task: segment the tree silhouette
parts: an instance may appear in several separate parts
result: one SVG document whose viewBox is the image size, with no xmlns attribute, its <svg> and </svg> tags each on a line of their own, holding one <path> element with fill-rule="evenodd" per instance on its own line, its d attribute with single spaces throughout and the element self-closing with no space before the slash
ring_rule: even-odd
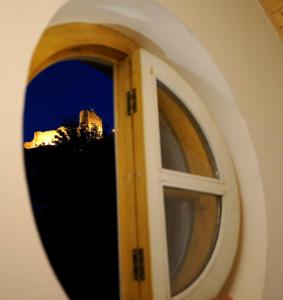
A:
<svg viewBox="0 0 283 300">
<path fill-rule="evenodd" d="M 98 144 L 98 140 L 102 139 L 102 135 L 101 133 L 96 125 L 90 128 L 88 125 L 83 124 L 79 127 L 69 126 L 63 126 L 57 129 L 57 134 L 55 135 L 55 139 L 54 144 L 57 146 L 61 146 L 65 148 L 68 148 L 74 152 L 84 152 L 85 154 L 89 152 L 91 146 Z"/>
</svg>

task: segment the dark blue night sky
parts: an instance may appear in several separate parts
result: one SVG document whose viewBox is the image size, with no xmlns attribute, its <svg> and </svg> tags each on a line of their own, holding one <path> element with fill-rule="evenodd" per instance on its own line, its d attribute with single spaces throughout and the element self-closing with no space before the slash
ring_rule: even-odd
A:
<svg viewBox="0 0 283 300">
<path fill-rule="evenodd" d="M 86 62 L 75 60 L 71 60 L 58 63 L 51 66 L 46 69 L 34 78 L 27 87 L 24 120 L 24 141 L 28 141 L 32 140 L 34 131 L 43 131 L 56 129 L 68 120 L 76 120 L 77 125 L 79 122 L 79 111 L 83 109 L 93 109 L 102 118 L 104 129 L 110 130 L 114 127 L 113 108 L 113 82 L 111 68 L 98 65 L 95 63 Z"/>
</svg>

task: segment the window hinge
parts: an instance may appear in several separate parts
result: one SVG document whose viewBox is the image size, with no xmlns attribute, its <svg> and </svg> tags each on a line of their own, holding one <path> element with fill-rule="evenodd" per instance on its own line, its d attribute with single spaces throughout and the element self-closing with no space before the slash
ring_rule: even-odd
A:
<svg viewBox="0 0 283 300">
<path fill-rule="evenodd" d="M 133 270 L 134 280 L 137 281 L 144 281 L 145 279 L 144 260 L 144 250 L 141 248 L 137 248 L 133 249 Z"/>
<path fill-rule="evenodd" d="M 130 116 L 137 112 L 137 104 L 136 89 L 133 89 L 127 92 L 127 107 L 128 115 Z"/>
</svg>

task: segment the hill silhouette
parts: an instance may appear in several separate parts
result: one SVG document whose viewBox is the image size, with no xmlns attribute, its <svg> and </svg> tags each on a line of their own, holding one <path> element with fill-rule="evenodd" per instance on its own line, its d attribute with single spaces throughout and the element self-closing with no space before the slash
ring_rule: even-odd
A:
<svg viewBox="0 0 283 300">
<path fill-rule="evenodd" d="M 90 131 L 86 128 L 82 128 L 78 131 L 74 126 L 67 126 L 67 133 L 58 131 L 56 146 L 41 146 L 37 148 L 24 150 L 26 171 L 32 205 L 39 232 L 50 262 L 55 272 L 71 300 L 84 299 L 95 299 L 94 295 L 103 292 L 105 299 L 114 300 L 119 300 L 118 254 L 115 163 L 114 133 L 98 138 L 96 129 Z"/>
</svg>

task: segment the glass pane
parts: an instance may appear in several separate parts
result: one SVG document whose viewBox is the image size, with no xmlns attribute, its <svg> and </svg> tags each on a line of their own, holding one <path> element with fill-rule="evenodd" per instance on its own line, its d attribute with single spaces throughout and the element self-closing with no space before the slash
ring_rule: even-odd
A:
<svg viewBox="0 0 283 300">
<path fill-rule="evenodd" d="M 44 70 L 30 82 L 27 88 L 24 121 L 24 148 L 26 171 L 33 210 L 41 238 L 50 262 L 57 276 L 70 299 L 94 299 L 96 294 L 103 292 L 107 299 L 119 299 L 118 254 L 115 161 L 114 119 L 113 96 L 113 80 L 112 67 L 89 61 L 72 60 L 58 63 L 51 66 Z"/>
<path fill-rule="evenodd" d="M 213 195 L 190 191 L 181 189 L 164 187 L 164 195 L 166 219 L 167 243 L 168 249 L 171 290 L 171 294 L 175 295 L 179 293 L 189 286 L 201 273 L 207 264 L 213 252 L 219 231 L 221 212 L 221 198 Z"/>
<path fill-rule="evenodd" d="M 168 169 L 211 177 L 217 177 L 217 170 L 212 153 L 204 136 L 200 128 L 193 117 L 181 102 L 169 89 L 159 82 L 157 88 L 158 94 L 159 118 L 162 161 L 162 167 Z"/>
</svg>

